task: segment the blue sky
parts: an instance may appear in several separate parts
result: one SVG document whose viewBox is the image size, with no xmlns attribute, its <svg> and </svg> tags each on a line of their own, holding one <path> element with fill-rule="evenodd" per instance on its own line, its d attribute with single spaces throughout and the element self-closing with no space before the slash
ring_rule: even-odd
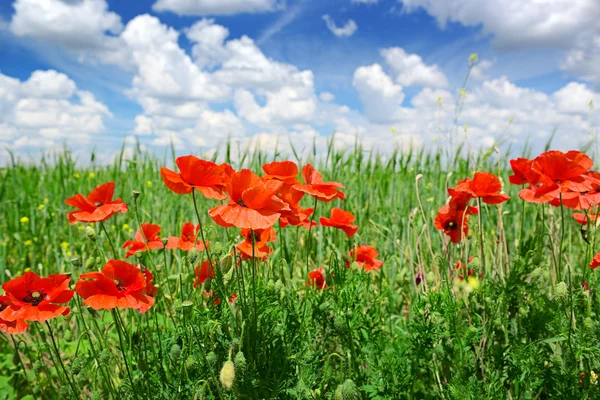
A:
<svg viewBox="0 0 600 400">
<path fill-rule="evenodd" d="M 404 148 L 449 142 L 457 102 L 463 105 L 458 125 L 468 127 L 466 134 L 475 147 L 487 147 L 506 140 L 518 146 L 527 136 L 537 143 L 557 130 L 557 147 L 572 147 L 574 136 L 580 145 L 595 137 L 598 119 L 590 104 L 600 87 L 600 73 L 593 66 L 600 58 L 600 4 L 594 0 L 582 0 L 574 4 L 565 0 L 547 0 L 545 4 L 529 0 L 491 0 L 483 4 L 476 0 L 159 0 L 127 1 L 105 0 L 18 0 L 0 3 L 0 100 L 0 147 L 29 155 L 67 143 L 83 155 L 92 145 L 113 153 L 125 139 L 130 144 L 137 138 L 147 149 L 159 149 L 172 141 L 181 153 L 194 149 L 211 151 L 229 137 L 268 149 L 277 137 L 288 137 L 297 142 L 311 145 L 314 137 L 324 147 L 329 135 L 335 134 L 343 148 L 356 138 L 383 152 L 394 144 Z M 461 92 L 469 57 L 473 52 L 479 56 L 465 89 Z"/>
</svg>

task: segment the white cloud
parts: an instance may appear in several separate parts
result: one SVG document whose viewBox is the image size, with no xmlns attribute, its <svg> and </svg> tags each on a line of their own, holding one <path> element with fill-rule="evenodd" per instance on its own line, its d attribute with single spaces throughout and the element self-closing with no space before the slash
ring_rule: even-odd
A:
<svg viewBox="0 0 600 400">
<path fill-rule="evenodd" d="M 407 54 L 402 48 L 396 47 L 383 49 L 380 52 L 381 54 L 396 74 L 396 80 L 404 86 L 425 86 L 443 88 L 450 86 L 445 76 L 439 69 L 437 65 L 426 65 L 418 54 Z"/>
<path fill-rule="evenodd" d="M 360 67 L 355 71 L 353 79 L 353 85 L 357 90 L 360 98 L 364 106 L 365 114 L 369 120 L 377 122 L 385 122 L 390 121 L 397 117 L 397 113 L 400 109 L 405 96 L 402 86 L 394 83 L 390 77 L 386 75 L 380 64 L 372 64 L 374 65 Z"/>
<path fill-rule="evenodd" d="M 353 35 L 356 31 L 358 27 L 355 21 L 350 18 L 343 27 L 338 27 L 333 20 L 329 15 L 325 14 L 322 17 L 326 24 L 328 29 L 337 37 L 349 37 Z"/>
<path fill-rule="evenodd" d="M 473 27 L 481 26 L 483 32 L 491 35 L 496 46 L 516 49 L 539 48 L 556 48 L 566 50 L 566 56 L 561 66 L 586 80 L 600 82 L 600 74 L 595 66 L 600 60 L 600 2 L 596 0 L 491 0 L 487 1 L 473 0 L 450 0 L 446 1 L 430 0 L 398 0 L 402 3 L 404 12 L 412 12 L 421 8 L 437 19 L 439 24 L 443 29 L 450 21 Z"/>
<path fill-rule="evenodd" d="M 600 101 L 600 95 L 589 89 L 585 84 L 573 82 L 571 82 L 559 90 L 553 93 L 553 98 L 557 105 L 558 110 L 567 113 L 575 113 L 586 114 L 591 111 L 591 104 L 595 101 Z"/>
<path fill-rule="evenodd" d="M 329 92 L 325 91 L 319 94 L 319 99 L 324 102 L 330 102 L 334 100 L 335 99 L 335 95 Z"/>
<path fill-rule="evenodd" d="M 474 65 L 471 71 L 471 77 L 476 80 L 480 81 L 488 79 L 488 73 L 492 68 L 495 62 L 495 60 L 484 59 L 479 61 L 476 65 Z"/>
<path fill-rule="evenodd" d="M 450 0 L 446 1 L 428 0 L 399 0 L 407 12 L 411 12 L 421 7 L 437 19 L 438 23 L 444 28 L 448 22 L 458 22 L 467 26 L 477 26 L 481 24 L 484 32 L 493 34 L 496 45 L 521 48 L 527 46 L 558 46 L 569 47 L 575 44 L 582 35 L 586 35 L 592 30 L 598 29 L 600 21 L 600 3 L 596 0 L 524 0 L 491 0 L 483 2 L 478 0 Z"/>
<path fill-rule="evenodd" d="M 113 116 L 105 105 L 97 101 L 93 95 L 89 92 L 78 90 L 74 82 L 65 75 L 54 70 L 44 71 L 39 70 L 32 73 L 29 79 L 23 82 L 0 74 L 0 139 L 9 141 L 6 145 L 13 148 L 42 148 L 51 147 L 63 140 L 68 140 L 69 144 L 74 145 L 88 143 L 93 136 L 105 131 L 104 119 Z"/>
<path fill-rule="evenodd" d="M 120 64 L 125 64 L 127 56 L 122 50 L 122 45 L 117 36 L 122 30 L 121 16 L 108 10 L 108 6 L 105 0 L 84 0 L 74 1 L 52 0 L 16 0 L 13 5 L 15 12 L 10 23 L 10 29 L 15 35 L 32 37 L 47 43 L 59 45 L 74 52 L 84 58 L 89 57 L 105 63 Z"/>
<path fill-rule="evenodd" d="M 159 0 L 153 5 L 153 9 L 157 11 L 171 11 L 180 15 L 231 15 L 243 13 L 258 13 L 278 11 L 285 7 L 285 1 L 273 0 Z"/>
</svg>

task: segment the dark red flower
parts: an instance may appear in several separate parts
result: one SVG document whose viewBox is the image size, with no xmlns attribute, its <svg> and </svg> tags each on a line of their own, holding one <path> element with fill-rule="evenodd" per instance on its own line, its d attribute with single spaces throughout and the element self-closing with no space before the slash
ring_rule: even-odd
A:
<svg viewBox="0 0 600 400">
<path fill-rule="evenodd" d="M 16 334 L 21 333 L 27 331 L 28 325 L 24 319 L 17 319 L 13 321 L 7 321 L 1 318 L 0 319 L 0 331 L 11 334 Z M 9 305 L 8 298 L 7 296 L 0 295 L 0 313 L 6 309 Z"/>
<path fill-rule="evenodd" d="M 308 273 L 308 280 L 307 284 L 310 286 L 315 288 L 321 290 L 327 287 L 326 282 L 324 271 L 322 266 Z"/>
<path fill-rule="evenodd" d="M 246 239 L 235 247 L 241 254 L 242 259 L 249 259 L 253 257 L 265 261 L 273 251 L 268 245 L 269 242 L 274 242 L 276 239 L 276 235 L 275 230 L 271 227 L 265 229 L 253 231 L 249 229 L 241 229 L 241 235 Z M 254 253 L 252 248 L 253 240 L 254 242 Z"/>
<path fill-rule="evenodd" d="M 154 290 L 147 287 L 147 276 L 140 269 L 133 265 L 123 261 L 115 260 L 109 260 L 103 268 L 101 272 L 93 272 L 82 274 L 76 285 L 77 294 L 84 299 L 84 304 L 96 310 L 104 309 L 123 308 L 123 309 L 130 308 L 143 312 L 147 311 L 154 303 L 154 298 L 147 293 Z"/>
<path fill-rule="evenodd" d="M 195 189 L 201 192 L 204 197 L 220 200 L 227 199 L 223 192 L 234 172 L 233 168 L 227 164 L 218 165 L 212 162 L 200 159 L 194 155 L 180 156 L 175 160 L 181 173 L 177 173 L 167 168 L 161 168 L 161 174 L 164 182 L 169 189 L 178 194 L 189 194 Z"/>
<path fill-rule="evenodd" d="M 78 221 L 85 222 L 99 222 L 107 220 L 113 215 L 118 212 L 125 213 L 128 209 L 127 205 L 122 203 L 121 199 L 112 200 L 115 182 L 108 182 L 97 187 L 86 198 L 82 194 L 78 194 L 70 198 L 65 200 L 66 204 L 77 208 L 80 210 L 69 212 L 67 215 L 70 223 L 73 224 Z"/>
<path fill-rule="evenodd" d="M 265 229 L 271 227 L 279 218 L 282 210 L 289 210 L 288 206 L 275 195 L 283 184 L 281 181 L 271 180 L 264 182 L 255 174 L 246 168 L 234 174 L 226 190 L 230 197 L 229 203 L 212 208 L 208 213 L 218 225 L 225 227 L 234 227 L 252 229 Z"/>
<path fill-rule="evenodd" d="M 201 285 L 208 279 L 214 279 L 214 270 L 212 266 L 209 267 L 209 260 L 204 260 L 201 265 L 195 268 L 195 280 L 193 286 L 195 288 Z"/>
<path fill-rule="evenodd" d="M 333 208 L 331 211 L 331 218 L 320 217 L 320 222 L 322 226 L 334 227 L 340 229 L 344 231 L 349 238 L 355 235 L 358 229 L 358 225 L 351 225 L 356 219 L 353 214 L 347 211 L 343 210 L 339 208 Z"/>
<path fill-rule="evenodd" d="M 377 260 L 378 252 L 376 249 L 368 245 L 359 245 L 350 251 L 350 255 L 351 259 L 357 263 L 357 265 L 365 271 L 379 270 L 383 264 L 382 260 Z M 350 266 L 350 262 L 347 262 L 346 267 L 349 268 Z"/>
<path fill-rule="evenodd" d="M 169 249 L 176 249 L 178 248 L 184 251 L 190 251 L 194 248 L 198 251 L 202 251 L 205 249 L 204 244 L 201 240 L 197 240 L 197 236 L 199 229 L 199 225 L 195 226 L 190 222 L 186 222 L 183 226 L 182 230 L 181 237 L 170 236 L 167 243 L 166 248 Z"/>
<path fill-rule="evenodd" d="M 3 284 L 2 287 L 5 292 L 4 308 L 0 315 L 0 319 L 11 322 L 17 320 L 34 321 L 43 322 L 57 317 L 60 315 L 67 315 L 70 311 L 69 307 L 64 305 L 72 299 L 74 292 L 69 289 L 70 276 L 58 274 L 48 276 L 44 278 L 40 277 L 34 272 L 25 272 L 22 277 L 15 278 Z"/>
<path fill-rule="evenodd" d="M 123 248 L 131 247 L 127 250 L 126 258 L 136 254 L 139 250 L 141 252 L 156 249 L 164 248 L 162 241 L 159 235 L 158 235 L 161 229 L 159 225 L 146 223 L 142 223 L 141 230 L 138 230 L 135 235 L 135 240 L 129 240 L 124 243 Z"/>
<path fill-rule="evenodd" d="M 306 164 L 302 170 L 302 174 L 305 184 L 298 184 L 293 186 L 294 189 L 308 194 L 316 198 L 321 201 L 328 202 L 338 198 L 341 200 L 345 200 L 345 194 L 338 189 L 343 188 L 345 186 L 337 182 L 324 182 L 321 175 L 311 164 Z"/>
</svg>

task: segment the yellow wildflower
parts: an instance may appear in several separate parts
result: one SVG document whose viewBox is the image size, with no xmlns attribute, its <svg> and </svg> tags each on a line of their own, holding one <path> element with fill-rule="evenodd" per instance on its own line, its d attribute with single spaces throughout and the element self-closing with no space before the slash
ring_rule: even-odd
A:
<svg viewBox="0 0 600 400">
<path fill-rule="evenodd" d="M 148 187 L 152 187 L 152 181 L 147 180 L 149 181 L 146 182 L 146 186 Z"/>
<path fill-rule="evenodd" d="M 26 224 L 30 221 L 28 217 L 22 217 L 20 220 L 20 221 L 22 224 Z"/>
<path fill-rule="evenodd" d="M 40 211 L 44 209 L 45 208 L 44 204 L 40 204 L 38 207 L 38 211 L 39 209 Z"/>
<path fill-rule="evenodd" d="M 77 180 L 78 179 L 80 178 L 80 174 L 79 173 L 75 173 L 74 176 Z"/>
<path fill-rule="evenodd" d="M 94 179 L 96 175 L 95 174 L 94 172 L 90 172 L 89 174 L 89 178 L 92 179 Z"/>
<path fill-rule="evenodd" d="M 30 240 L 26 240 L 24 243 L 25 246 L 30 246 L 32 245 L 32 241 Z"/>
<path fill-rule="evenodd" d="M 69 248 L 70 244 L 67 242 L 62 242 L 61 245 L 62 248 L 66 250 L 67 249 Z"/>
</svg>

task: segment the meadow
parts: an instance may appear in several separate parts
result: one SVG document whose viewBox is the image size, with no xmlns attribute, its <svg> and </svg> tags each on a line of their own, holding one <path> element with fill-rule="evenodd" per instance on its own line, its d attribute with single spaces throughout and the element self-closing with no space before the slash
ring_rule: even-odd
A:
<svg viewBox="0 0 600 400">
<path fill-rule="evenodd" d="M 435 151 L 394 152 L 384 157 L 357 146 L 352 150 L 336 150 L 332 142 L 323 156 L 290 154 L 298 170 L 284 178 L 274 172 L 261 191 L 273 189 L 283 199 L 281 182 L 299 184 L 301 210 L 315 208 L 299 225 L 282 227 L 273 197 L 257 219 L 238 217 L 255 206 L 256 198 L 232 194 L 239 183 L 176 194 L 186 185 L 172 183 L 180 173 L 173 153 L 161 157 L 138 151 L 129 160 L 119 156 L 112 165 L 97 165 L 93 153 L 90 160 L 73 160 L 68 150 L 31 165 L 15 161 L 0 171 L 0 279 L 6 292 L 7 284 L 32 272 L 42 277 L 61 273 L 60 288 L 78 293 L 57 295 L 52 317 L 40 323 L 42 312 L 30 318 L 26 332 L 0 335 L 0 398 L 187 399 L 462 399 L 599 398 L 600 348 L 596 273 L 589 264 L 599 250 L 595 215 L 579 211 L 579 223 L 566 204 L 576 189 L 579 196 L 593 196 L 596 181 L 583 167 L 569 188 L 561 177 L 535 181 L 531 190 L 558 184 L 552 201 L 529 202 L 518 196 L 528 183 L 510 184 L 511 158 L 539 156 L 492 149 L 467 156 L 461 147 L 452 154 Z M 86 197 L 94 188 L 114 181 L 114 198 L 121 198 L 128 208 L 117 206 L 103 222 L 69 221 L 67 214 L 78 210 L 64 201 L 79 193 Z M 499 177 L 502 188 L 485 195 L 469 193 L 459 209 L 468 234 L 451 223 L 444 225 L 453 237 L 435 227 L 441 208 L 468 192 L 458 183 L 483 171 Z M 250 152 L 233 161 L 228 151 L 212 157 L 238 171 L 245 167 L 264 177 L 263 166 L 288 159 L 278 153 Z M 99 272 L 113 261 L 125 261 L 133 265 L 137 288 L 133 300 L 115 301 L 121 291 L 135 290 Z M 37 306 L 43 290 L 21 288 L 21 309 L 2 297 L 3 332 L 15 324 L 23 308 Z M 302 170 L 311 163 L 327 182 L 337 182 L 345 186 L 324 189 L 305 181 Z M 356 220 L 341 218 L 345 230 L 323 225 L 321 217 L 330 218 L 332 207 L 351 212 Z M 222 227 L 228 215 L 255 225 L 243 238 L 238 227 Z M 145 230 L 128 248 L 123 247 L 145 223 L 160 225 L 160 232 Z M 191 221 L 191 251 L 182 248 L 182 227 Z M 324 202 L 314 193 L 322 189 L 344 192 Z M 232 202 L 204 197 L 220 190 L 236 199 Z M 168 188 L 160 170 L 165 166 L 176 175 Z M 363 244 L 373 247 L 379 254 L 356 255 Z M 254 233 L 272 221 L 273 231 L 265 237 Z M 575 168 L 586 163 L 568 156 L 565 165 Z M 168 248 L 168 236 L 180 237 L 179 248 Z M 200 218 L 201 231 L 193 231 Z M 105 286 L 89 288 L 102 280 Z"/>
</svg>

